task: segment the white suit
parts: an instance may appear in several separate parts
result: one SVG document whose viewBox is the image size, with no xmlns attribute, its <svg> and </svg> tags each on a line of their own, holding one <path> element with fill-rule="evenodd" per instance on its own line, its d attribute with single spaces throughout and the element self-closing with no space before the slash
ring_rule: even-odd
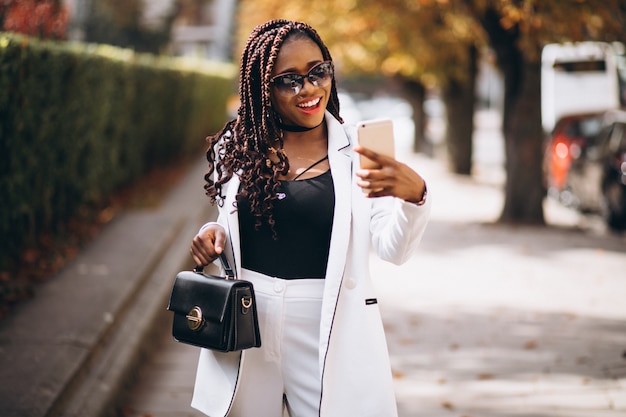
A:
<svg viewBox="0 0 626 417">
<path fill-rule="evenodd" d="M 397 413 L 388 352 L 378 305 L 372 302 L 375 297 L 368 269 L 370 248 L 384 260 L 397 264 L 405 262 L 414 252 L 426 227 L 430 208 L 430 198 L 421 207 L 392 197 L 366 198 L 361 188 L 357 186 L 355 172 L 358 167 L 358 155 L 352 150 L 356 137 L 352 130 L 348 131 L 327 111 L 329 161 L 335 190 L 335 206 L 329 255 L 322 305 L 319 344 L 319 364 L 322 377 L 322 396 L 320 417 L 395 417 Z M 212 417 L 224 417 L 231 406 L 238 379 L 247 377 L 239 374 L 240 361 L 245 361 L 246 352 L 222 354 L 203 349 L 200 358 L 192 406 Z M 228 184 L 218 220 L 230 233 L 235 263 L 240 275 L 241 257 L 237 213 L 233 211 L 233 202 L 240 183 L 235 175 Z"/>
</svg>

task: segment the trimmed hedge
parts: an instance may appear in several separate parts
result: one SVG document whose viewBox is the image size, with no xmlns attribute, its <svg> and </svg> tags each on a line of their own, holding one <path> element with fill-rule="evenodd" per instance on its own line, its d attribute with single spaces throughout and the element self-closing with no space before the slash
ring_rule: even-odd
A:
<svg viewBox="0 0 626 417">
<path fill-rule="evenodd" d="M 101 204 L 117 189 L 132 182 L 152 168 L 204 148 L 206 135 L 218 130 L 226 120 L 226 100 L 232 95 L 234 68 L 228 65 L 185 61 L 179 59 L 136 54 L 131 51 L 110 46 L 42 41 L 14 34 L 0 33 L 0 257 L 0 270 L 8 265 L 26 245 L 34 244 L 42 233 L 53 231 L 61 226 L 82 207 Z"/>
</svg>

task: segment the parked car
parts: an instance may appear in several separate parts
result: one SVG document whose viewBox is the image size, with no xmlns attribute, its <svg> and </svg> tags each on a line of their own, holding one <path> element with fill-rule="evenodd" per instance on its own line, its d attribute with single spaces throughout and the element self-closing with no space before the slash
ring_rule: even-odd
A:
<svg viewBox="0 0 626 417">
<path fill-rule="evenodd" d="M 548 140 L 545 157 L 547 186 L 549 195 L 556 198 L 567 206 L 578 208 L 584 210 L 588 206 L 598 209 L 599 201 L 594 201 L 595 197 L 578 189 L 578 182 L 570 172 L 573 164 L 582 158 L 589 147 L 594 148 L 597 138 L 602 126 L 602 113 L 590 113 L 563 117 L 556 124 Z"/>
<path fill-rule="evenodd" d="M 600 162 L 603 168 L 602 185 L 603 202 L 602 206 L 607 223 L 612 229 L 622 231 L 626 230 L 626 111 L 612 111 L 606 113 L 604 119 L 604 127 L 599 136 L 601 145 L 600 154 Z"/>
<path fill-rule="evenodd" d="M 610 111 L 602 114 L 597 113 L 564 117 L 556 125 L 548 141 L 546 149 L 546 174 L 548 194 L 567 206 L 572 207 L 584 213 L 597 213 L 602 214 L 610 228 L 619 231 L 626 230 L 626 111 Z"/>
</svg>

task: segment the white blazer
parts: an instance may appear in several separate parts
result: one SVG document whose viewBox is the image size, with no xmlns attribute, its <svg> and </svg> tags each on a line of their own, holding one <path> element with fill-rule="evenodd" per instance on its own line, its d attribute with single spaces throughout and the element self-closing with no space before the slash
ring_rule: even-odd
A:
<svg viewBox="0 0 626 417">
<path fill-rule="evenodd" d="M 366 198 L 361 188 L 357 186 L 355 172 L 358 167 L 358 155 L 352 150 L 356 140 L 355 128 L 345 129 L 328 111 L 325 116 L 328 127 L 328 152 L 335 193 L 335 206 L 321 317 L 319 345 L 319 364 L 322 377 L 322 396 L 320 417 L 395 417 L 397 413 L 391 370 L 384 331 L 378 304 L 366 301 L 376 298 L 370 277 L 368 258 L 372 249 L 381 259 L 397 264 L 403 263 L 413 255 L 427 224 L 431 204 L 430 197 L 422 207 L 392 197 Z M 198 366 L 192 406 L 211 417 L 227 416 L 236 392 L 239 375 L 240 363 L 246 359 L 246 352 L 220 353 L 202 349 Z M 241 256 L 237 214 L 232 207 L 240 184 L 238 176 L 234 176 L 227 185 L 224 203 L 219 211 L 218 222 L 229 230 L 233 250 L 231 254 L 240 275 Z M 227 252 L 232 246 L 226 243 Z"/>
</svg>

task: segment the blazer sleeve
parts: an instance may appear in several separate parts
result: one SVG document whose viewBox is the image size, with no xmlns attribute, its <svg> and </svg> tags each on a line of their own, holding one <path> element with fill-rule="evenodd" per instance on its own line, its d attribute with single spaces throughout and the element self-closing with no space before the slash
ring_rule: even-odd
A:
<svg viewBox="0 0 626 417">
<path fill-rule="evenodd" d="M 371 244 L 375 253 L 382 259 L 397 265 L 404 263 L 413 255 L 420 242 L 429 219 L 432 201 L 432 192 L 431 189 L 424 205 L 419 206 L 393 197 L 385 197 L 366 199 L 371 203 L 370 210 L 370 234 Z M 357 143 L 356 126 L 349 125 L 344 127 L 351 144 Z M 358 154 L 353 152 L 353 165 L 358 167 Z M 362 195 L 360 189 L 357 194 Z"/>
<path fill-rule="evenodd" d="M 383 260 L 399 265 L 407 261 L 414 253 L 421 240 L 427 225 L 431 209 L 432 193 L 430 193 L 424 205 L 420 206 L 392 197 L 384 197 L 372 199 L 371 216 L 370 224 L 371 242 L 375 252 Z"/>
</svg>

